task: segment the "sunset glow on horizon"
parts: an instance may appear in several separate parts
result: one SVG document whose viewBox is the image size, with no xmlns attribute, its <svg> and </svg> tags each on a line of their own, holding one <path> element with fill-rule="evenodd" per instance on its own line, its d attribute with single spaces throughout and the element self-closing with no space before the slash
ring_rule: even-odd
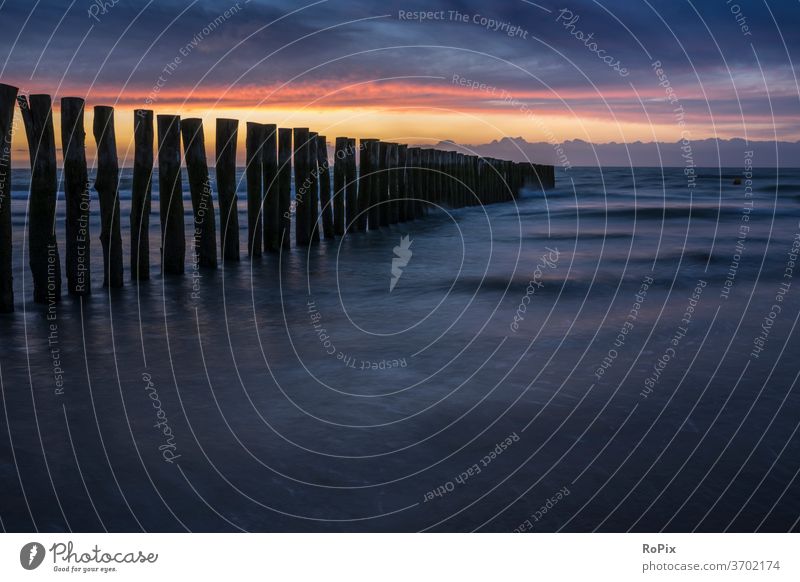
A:
<svg viewBox="0 0 800 582">
<path fill-rule="evenodd" d="M 408 8 L 365 5 L 363 19 L 341 18 L 337 5 L 328 3 L 324 11 L 254 1 L 226 6 L 200 0 L 187 6 L 169 1 L 150 4 L 138 9 L 119 4 L 89 15 L 77 9 L 66 13 L 49 1 L 37 6 L 34 19 L 18 5 L 4 9 L 4 18 L 25 30 L 17 45 L 6 39 L 7 61 L 1 70 L 3 82 L 19 87 L 22 93 L 46 93 L 53 96 L 56 132 L 59 137 L 59 99 L 67 95 L 86 98 L 86 127 L 90 129 L 94 105 L 114 105 L 118 148 L 123 160 L 131 142 L 135 108 L 204 119 L 207 151 L 213 161 L 215 117 L 239 119 L 241 145 L 246 121 L 276 124 L 280 127 L 307 127 L 327 137 L 370 137 L 413 144 L 435 144 L 444 140 L 475 147 L 509 138 L 555 144 L 577 139 L 595 144 L 738 138 L 793 141 L 800 139 L 800 123 L 793 113 L 798 89 L 792 66 L 778 45 L 759 54 L 760 68 L 731 69 L 731 61 L 754 58 L 738 31 L 716 11 L 708 15 L 712 30 L 693 29 L 694 36 L 712 35 L 717 46 L 725 46 L 726 59 L 707 51 L 694 51 L 691 59 L 674 51 L 671 28 L 647 20 L 647 7 L 600 9 L 590 4 L 581 8 L 579 22 L 591 25 L 594 44 L 578 41 L 580 31 L 555 10 L 524 7 L 475 10 L 472 20 L 446 15 L 433 21 L 418 20 Z M 620 27 L 626 9 L 653 28 L 646 42 Z M 14 166 L 24 165 L 27 149 L 24 131 L 14 131 Z M 624 65 L 596 66 L 601 43 L 603 54 L 624 55 Z M 673 5 L 658 15 L 682 20 L 684 10 Z M 366 35 L 379 43 L 366 48 L 359 40 Z M 88 130 L 87 149 L 93 156 L 94 142 Z M 495 27 L 486 20 L 516 26 Z M 153 31 L 150 22 L 166 23 Z M 682 43 L 702 42 L 690 36 Z M 483 43 L 475 47 L 475 32 Z"/>
</svg>

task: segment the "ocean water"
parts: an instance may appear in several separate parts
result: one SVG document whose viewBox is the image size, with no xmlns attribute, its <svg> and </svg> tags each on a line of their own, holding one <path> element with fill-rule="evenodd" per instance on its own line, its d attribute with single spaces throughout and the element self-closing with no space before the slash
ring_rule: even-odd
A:
<svg viewBox="0 0 800 582">
<path fill-rule="evenodd" d="M 576 168 L 558 172 L 554 191 L 526 191 L 513 203 L 458 209 L 432 209 L 427 218 L 253 260 L 246 256 L 245 192 L 240 188 L 241 263 L 171 279 L 159 275 L 157 191 L 151 218 L 151 281 L 128 282 L 129 173 L 122 175 L 126 287 L 103 290 L 97 203 L 93 198 L 92 249 L 94 292 L 88 300 L 65 297 L 55 310 L 33 304 L 24 238 L 27 171 L 13 174 L 14 267 L 17 312 L 0 317 L 0 524 L 9 531 L 797 531 L 800 514 L 800 460 L 798 374 L 800 287 L 795 264 L 800 237 L 800 169 L 755 170 L 752 187 L 732 184 L 740 169 L 701 169 L 692 188 L 681 168 Z M 63 200 L 59 201 L 58 227 L 63 228 Z M 187 234 L 192 230 L 187 193 Z"/>
</svg>

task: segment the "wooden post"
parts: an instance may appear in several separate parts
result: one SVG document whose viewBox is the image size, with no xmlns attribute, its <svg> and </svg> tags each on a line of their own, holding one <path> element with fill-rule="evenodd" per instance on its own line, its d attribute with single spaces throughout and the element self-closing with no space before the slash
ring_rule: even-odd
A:
<svg viewBox="0 0 800 582">
<path fill-rule="evenodd" d="M 452 170 L 450 160 L 451 156 L 451 152 L 445 151 L 440 152 L 441 158 L 441 166 L 442 174 L 441 178 L 442 182 L 442 200 L 444 205 L 453 209 L 452 190 L 453 183 Z"/>
<path fill-rule="evenodd" d="M 428 149 L 427 170 L 426 172 L 427 176 L 427 199 L 434 204 L 438 203 L 437 188 L 438 176 L 436 170 L 437 170 L 436 161 L 436 150 L 431 148 Z"/>
<path fill-rule="evenodd" d="M 464 174 L 464 154 L 456 152 L 456 176 L 458 180 L 456 183 L 456 203 L 458 208 L 462 208 L 465 206 L 466 196 L 464 196 L 464 185 L 466 181 Z"/>
<path fill-rule="evenodd" d="M 61 295 L 61 267 L 55 232 L 57 177 L 54 133 L 52 115 L 52 106 L 50 96 L 39 94 L 28 97 L 18 95 L 17 99 L 20 106 L 28 140 L 31 165 L 31 180 L 29 204 L 29 261 L 32 274 L 34 301 L 38 303 L 59 302 Z"/>
<path fill-rule="evenodd" d="M 334 234 L 338 236 L 343 236 L 345 232 L 345 198 L 347 170 L 346 165 L 348 164 L 347 149 L 349 140 L 345 137 L 337 137 L 335 140 L 333 182 L 333 200 L 332 198 L 333 210 Z"/>
<path fill-rule="evenodd" d="M 405 222 L 411 219 L 411 214 L 409 210 L 410 206 L 410 201 L 408 196 L 407 181 L 407 167 L 408 147 L 404 144 L 397 145 L 398 165 L 397 193 L 398 215 L 399 222 Z"/>
<path fill-rule="evenodd" d="M 432 148 L 428 150 L 427 176 L 427 199 L 434 204 L 438 204 L 439 200 L 437 192 L 438 183 L 437 160 L 436 156 L 437 151 Z M 433 209 L 436 207 L 432 206 L 429 208 Z"/>
<path fill-rule="evenodd" d="M 441 151 L 432 148 L 431 153 L 431 176 L 432 184 L 431 195 L 432 199 L 436 204 L 441 205 L 443 204 L 441 185 L 442 176 L 441 169 Z"/>
<path fill-rule="evenodd" d="M 180 117 L 175 115 L 157 115 L 158 136 L 159 204 L 162 238 L 161 246 L 162 266 L 162 273 L 172 275 L 184 274 L 185 262 L 185 240 L 184 209 L 182 193 L 180 134 Z"/>
<path fill-rule="evenodd" d="M 279 249 L 280 241 L 280 207 L 278 181 L 277 126 L 273 124 L 264 124 L 264 139 L 262 149 L 262 156 L 263 188 L 265 196 L 263 213 L 264 215 L 263 238 L 264 251 L 275 251 Z"/>
<path fill-rule="evenodd" d="M 315 132 L 309 132 L 308 152 L 310 188 L 308 190 L 309 230 L 311 243 L 318 243 L 320 239 L 319 200 L 319 173 L 317 151 L 317 140 L 318 134 Z"/>
<path fill-rule="evenodd" d="M 352 231 L 356 226 L 353 222 L 358 210 L 359 186 L 359 182 L 357 178 L 356 147 L 356 142 L 355 138 L 347 138 L 347 151 L 345 169 L 345 191 L 344 198 L 346 206 L 345 210 L 346 216 L 346 231 Z"/>
<path fill-rule="evenodd" d="M 469 163 L 470 157 L 463 153 L 459 155 L 459 171 L 461 178 L 461 182 L 459 186 L 460 194 L 460 204 L 463 208 L 470 204 L 469 185 Z"/>
<path fill-rule="evenodd" d="M 452 183 L 451 193 L 453 201 L 453 208 L 461 208 L 461 202 L 462 194 L 461 190 L 462 186 L 461 181 L 462 179 L 460 161 L 460 155 L 456 152 L 450 152 L 451 174 L 451 185 Z"/>
<path fill-rule="evenodd" d="M 408 200 L 406 220 L 415 220 L 420 217 L 418 211 L 419 203 L 419 193 L 417 189 L 417 184 L 418 148 L 409 147 L 406 151 L 405 178 L 405 190 Z"/>
<path fill-rule="evenodd" d="M 425 216 L 429 212 L 430 192 L 429 152 L 427 148 L 421 148 L 419 154 L 419 162 L 418 187 L 419 197 L 423 200 L 422 205 L 423 209 L 422 216 Z"/>
<path fill-rule="evenodd" d="M 381 146 L 378 140 L 368 142 L 369 152 L 369 174 L 368 178 L 369 196 L 369 213 L 368 221 L 370 230 L 378 230 L 381 225 L 380 190 L 381 182 L 380 169 L 382 165 L 380 161 Z"/>
<path fill-rule="evenodd" d="M 463 184 L 461 186 L 462 198 L 461 202 L 462 206 L 467 206 L 471 204 L 470 187 L 470 181 L 471 160 L 470 156 L 463 154 L 460 155 L 461 172 Z"/>
<path fill-rule="evenodd" d="M 390 142 L 387 146 L 387 167 L 388 195 L 389 205 L 388 203 L 389 224 L 396 224 L 399 222 L 400 210 L 399 183 L 400 176 L 399 165 L 399 151 L 398 144 Z"/>
<path fill-rule="evenodd" d="M 263 128 L 261 124 L 253 122 L 247 122 L 246 145 L 246 169 L 248 224 L 248 251 L 251 257 L 261 256 L 262 250 L 262 157 L 261 151 Z"/>
<path fill-rule="evenodd" d="M 459 208 L 464 207 L 466 204 L 465 188 L 466 184 L 466 175 L 465 171 L 466 167 L 465 162 L 465 156 L 461 153 L 456 153 L 456 164 L 458 180 L 457 187 L 457 202 Z"/>
<path fill-rule="evenodd" d="M 151 208 L 152 176 L 154 162 L 153 145 L 154 132 L 153 127 L 153 112 L 149 110 L 134 110 L 134 132 L 135 150 L 132 183 L 132 195 L 130 215 L 131 241 L 130 260 L 131 276 L 133 280 L 148 280 L 150 276 L 149 269 L 149 223 Z"/>
<path fill-rule="evenodd" d="M 378 229 L 379 219 L 379 210 L 375 203 L 375 196 L 377 192 L 375 170 L 377 158 L 375 152 L 377 140 L 373 138 L 360 139 L 360 148 L 361 146 L 359 165 L 358 194 L 358 226 L 356 230 L 363 232 L 368 228 L 372 230 Z"/>
<path fill-rule="evenodd" d="M 427 157 L 426 150 L 421 148 L 416 148 L 415 158 L 416 174 L 415 184 L 417 203 L 417 218 L 423 218 L 428 210 L 426 201 L 427 199 L 427 193 L 426 189 L 427 183 L 427 173 L 425 170 L 425 165 L 427 161 Z"/>
<path fill-rule="evenodd" d="M 61 99 L 61 135 L 63 158 L 63 178 L 66 209 L 66 268 L 68 292 L 73 295 L 87 295 L 91 293 L 89 220 L 90 198 L 85 150 L 84 100 L 79 98 L 66 97 Z"/>
<path fill-rule="evenodd" d="M 377 172 L 378 184 L 378 197 L 373 196 L 374 203 L 378 204 L 379 218 L 379 224 L 382 228 L 388 226 L 390 222 L 389 187 L 389 143 L 381 141 L 379 145 L 378 174 Z"/>
<path fill-rule="evenodd" d="M 306 246 L 309 242 L 310 207 L 309 155 L 309 132 L 308 128 L 294 128 L 294 179 L 295 201 L 295 240 L 297 246 Z"/>
<path fill-rule="evenodd" d="M 14 311 L 13 279 L 12 268 L 12 232 L 11 209 L 11 169 L 14 108 L 19 88 L 0 83 L 0 313 L 10 313 Z"/>
<path fill-rule="evenodd" d="M 477 193 L 480 203 L 482 206 L 486 204 L 485 173 L 485 159 L 479 156 L 477 164 Z"/>
<path fill-rule="evenodd" d="M 278 133 L 278 192 L 280 223 L 279 246 L 282 250 L 289 250 L 291 245 L 291 206 L 292 146 L 292 128 L 279 128 Z"/>
<path fill-rule="evenodd" d="M 425 217 L 429 209 L 428 207 L 427 174 L 426 166 L 427 162 L 427 149 L 418 148 L 416 155 L 417 176 L 416 179 L 416 189 L 418 201 L 418 217 L 421 218 Z"/>
<path fill-rule="evenodd" d="M 327 142 L 325 136 L 321 135 L 317 137 L 317 160 L 319 179 L 320 207 L 322 215 L 322 219 L 323 233 L 326 240 L 330 240 L 334 238 L 333 210 L 333 203 L 331 197 L 331 182 L 330 171 L 327 153 Z"/>
<path fill-rule="evenodd" d="M 480 204 L 479 191 L 478 173 L 479 159 L 477 156 L 471 156 L 470 163 L 470 198 L 472 206 Z"/>
<path fill-rule="evenodd" d="M 423 218 L 427 210 L 427 204 L 425 204 L 425 176 L 424 165 L 425 161 L 423 155 L 425 151 L 421 148 L 414 148 L 414 195 L 417 200 L 416 207 L 416 211 L 414 215 L 417 218 Z"/>
<path fill-rule="evenodd" d="M 238 132 L 238 119 L 216 119 L 216 165 L 215 169 L 219 204 L 220 208 L 220 240 L 221 254 L 223 262 L 234 262 L 240 260 L 239 237 L 238 204 L 236 169 L 236 159 Z"/>
<path fill-rule="evenodd" d="M 103 249 L 104 267 L 104 287 L 118 288 L 123 286 L 123 256 L 120 223 L 119 170 L 116 146 L 114 122 L 114 108 L 107 106 L 95 106 L 94 111 L 93 132 L 97 147 L 97 168 L 94 188 L 98 192 L 101 214 L 101 231 L 100 238 Z"/>
<path fill-rule="evenodd" d="M 484 158 L 482 171 L 484 184 L 484 196 L 485 204 L 490 204 L 494 202 L 492 198 L 493 194 L 492 190 L 493 186 L 493 175 L 491 162 L 490 158 Z"/>
<path fill-rule="evenodd" d="M 452 208 L 458 208 L 458 175 L 457 156 L 456 152 L 447 152 L 447 174 L 446 178 L 449 186 L 448 189 L 449 201 Z"/>
<path fill-rule="evenodd" d="M 452 208 L 452 201 L 450 192 L 452 185 L 452 179 L 449 160 L 450 156 L 450 152 L 444 151 L 440 151 L 440 168 L 441 172 L 440 176 L 441 184 L 441 196 L 442 204 L 446 207 Z"/>
<path fill-rule="evenodd" d="M 181 130 L 184 146 L 184 155 L 186 163 L 192 203 L 194 221 L 193 244 L 193 259 L 200 267 L 217 268 L 215 217 L 212 190 L 207 163 L 202 120 L 198 118 L 181 119 Z"/>
<path fill-rule="evenodd" d="M 469 158 L 466 154 L 458 153 L 458 170 L 460 179 L 459 188 L 459 206 L 464 207 L 468 205 L 469 196 L 468 195 L 469 184 L 468 163 Z"/>
</svg>

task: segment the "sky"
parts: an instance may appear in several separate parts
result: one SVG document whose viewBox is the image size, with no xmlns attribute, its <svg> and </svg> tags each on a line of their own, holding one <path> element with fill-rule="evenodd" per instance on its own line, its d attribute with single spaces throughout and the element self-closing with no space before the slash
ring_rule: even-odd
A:
<svg viewBox="0 0 800 582">
<path fill-rule="evenodd" d="M 508 137 L 555 143 L 574 138 L 596 143 L 718 138 L 800 141 L 800 94 L 795 63 L 800 61 L 800 3 L 793 1 L 702 0 L 502 1 L 320 1 L 314 2 L 250 1 L 0 0 L 0 81 L 29 92 L 53 95 L 58 129 L 58 99 L 67 96 L 84 97 L 87 103 L 87 142 L 91 151 L 91 106 L 115 105 L 117 140 L 123 162 L 130 155 L 134 108 L 205 119 L 207 148 L 213 152 L 213 118 L 239 118 L 242 144 L 244 121 L 272 122 L 284 127 L 307 127 L 327 136 L 371 137 L 416 144 L 453 140 L 460 143 L 482 144 Z M 14 132 L 14 156 L 27 158 L 24 131 Z"/>
</svg>

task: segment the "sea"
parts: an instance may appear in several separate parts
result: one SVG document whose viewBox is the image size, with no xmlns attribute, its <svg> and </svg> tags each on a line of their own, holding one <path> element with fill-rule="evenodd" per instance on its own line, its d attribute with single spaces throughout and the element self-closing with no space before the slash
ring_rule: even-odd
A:
<svg viewBox="0 0 800 582">
<path fill-rule="evenodd" d="M 124 288 L 104 289 L 97 194 L 92 190 L 91 253 L 92 295 L 49 305 L 33 304 L 26 229 L 29 171 L 12 172 L 14 313 L 0 316 L 0 525 L 6 532 L 231 531 L 733 532 L 798 530 L 800 515 L 800 393 L 800 336 L 795 329 L 800 315 L 800 170 L 758 168 L 745 177 L 741 168 L 579 168 L 558 169 L 553 190 L 525 189 L 511 202 L 454 209 L 430 206 L 426 218 L 250 259 L 246 246 L 246 190 L 239 169 L 240 262 L 197 270 L 191 260 L 192 211 L 184 174 L 187 263 L 185 277 L 160 275 L 158 192 L 154 183 L 149 282 L 129 280 L 130 169 L 121 174 L 121 222 L 126 264 Z M 64 264 L 64 199 L 59 191 L 57 229 Z"/>
</svg>

